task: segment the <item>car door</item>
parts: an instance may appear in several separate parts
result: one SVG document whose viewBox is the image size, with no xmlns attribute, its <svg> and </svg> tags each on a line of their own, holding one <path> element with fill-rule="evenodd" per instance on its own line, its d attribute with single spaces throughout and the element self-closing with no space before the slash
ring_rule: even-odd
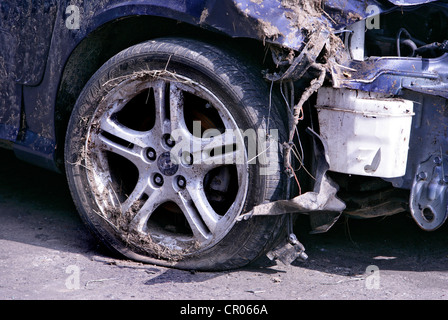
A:
<svg viewBox="0 0 448 320">
<path fill-rule="evenodd" d="M 57 0 L 5 0 L 0 2 L 0 140 L 15 140 L 19 132 L 21 117 L 21 98 L 23 85 L 34 86 L 39 84 L 43 76 L 57 10 Z"/>
</svg>

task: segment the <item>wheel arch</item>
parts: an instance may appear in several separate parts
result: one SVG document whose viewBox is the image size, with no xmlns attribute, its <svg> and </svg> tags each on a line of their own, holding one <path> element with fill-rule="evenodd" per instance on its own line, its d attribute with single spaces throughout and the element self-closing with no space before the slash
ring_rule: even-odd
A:
<svg viewBox="0 0 448 320">
<path fill-rule="evenodd" d="M 64 143 L 67 125 L 73 108 L 79 95 L 87 82 L 100 67 L 108 60 L 121 51 L 136 44 L 156 38 L 163 37 L 177 37 L 193 39 L 228 47 L 244 55 L 251 55 L 260 65 L 264 63 L 266 46 L 263 42 L 255 39 L 232 38 L 226 35 L 201 28 L 198 26 L 180 22 L 172 19 L 153 16 L 130 16 L 111 21 L 93 31 L 77 45 L 67 60 L 61 76 L 61 80 L 57 93 L 54 118 L 55 124 L 56 144 L 61 147 Z M 63 171 L 63 148 L 59 147 L 56 151 L 55 157 L 58 167 Z M 145 24 L 145 28 L 140 27 Z"/>
</svg>

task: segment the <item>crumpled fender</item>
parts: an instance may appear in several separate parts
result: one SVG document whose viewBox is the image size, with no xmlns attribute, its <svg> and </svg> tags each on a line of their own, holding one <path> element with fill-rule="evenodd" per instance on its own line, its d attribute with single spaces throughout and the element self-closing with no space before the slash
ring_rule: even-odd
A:
<svg viewBox="0 0 448 320">
<path fill-rule="evenodd" d="M 220 31 L 234 37 L 242 37 L 255 38 L 276 44 L 283 47 L 299 51 L 303 48 L 307 36 L 322 29 L 340 30 L 360 20 L 368 18 L 372 15 L 396 9 L 401 6 L 410 6 L 424 4 L 436 1 L 437 0 L 389 0 L 389 3 L 380 2 L 375 0 L 326 0 L 321 8 L 316 5 L 320 1 L 278 0 L 208 0 L 205 5 L 200 18 L 200 24 L 204 27 Z M 368 9 L 375 5 L 375 13 Z"/>
</svg>

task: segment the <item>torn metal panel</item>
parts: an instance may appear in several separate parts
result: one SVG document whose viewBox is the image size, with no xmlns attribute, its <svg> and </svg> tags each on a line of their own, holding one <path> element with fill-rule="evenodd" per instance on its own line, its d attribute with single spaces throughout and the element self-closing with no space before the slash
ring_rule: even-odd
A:
<svg viewBox="0 0 448 320">
<path fill-rule="evenodd" d="M 311 38 L 318 39 L 323 38 L 324 42 L 336 27 L 342 27 L 357 21 L 360 16 L 350 12 L 355 9 L 351 6 L 334 1 L 327 1 L 271 0 L 219 0 L 221 1 L 212 0 L 207 2 L 200 19 L 200 25 L 206 28 L 218 30 L 233 37 L 241 37 L 254 38 L 277 45 L 283 48 L 301 52 L 306 46 L 310 50 L 314 44 L 314 40 L 309 44 Z M 322 48 L 321 39 L 313 50 L 319 54 Z M 356 10 L 361 12 L 365 12 L 364 0 L 363 5 L 359 5 Z M 338 17 L 349 17 L 341 22 L 337 23 Z M 371 0 L 367 3 L 377 3 Z M 330 14 L 326 13 L 328 9 Z"/>
<path fill-rule="evenodd" d="M 377 13 L 382 13 L 400 6 L 416 5 L 431 2 L 431 0 L 422 1 L 415 0 L 382 2 L 374 0 L 329 0 L 325 1 L 317 0 L 305 1 L 293 0 L 208 0 L 200 17 L 200 22 L 202 26 L 219 30 L 224 33 L 236 37 L 244 37 L 257 38 L 277 44 L 283 47 L 299 51 L 302 49 L 308 37 L 313 33 L 318 33 L 322 30 L 338 30 L 370 16 L 372 12 L 368 9 L 374 6 L 378 9 Z"/>
<path fill-rule="evenodd" d="M 266 74 L 266 78 L 268 81 L 275 82 L 288 81 L 290 80 L 295 81 L 301 78 L 315 62 L 325 46 L 329 44 L 330 34 L 328 30 L 323 29 L 319 32 L 313 33 L 303 49 L 297 57 L 293 60 L 291 64 L 285 72 L 281 74 L 273 73 L 275 74 Z"/>
<path fill-rule="evenodd" d="M 321 179 L 320 183 L 316 182 L 316 187 L 314 191 L 303 194 L 289 200 L 280 200 L 259 205 L 255 207 L 249 212 L 239 217 L 239 220 L 246 220 L 254 216 L 279 215 L 289 213 L 306 213 L 326 211 L 341 212 L 346 208 L 343 202 L 336 198 L 337 186 L 328 176 L 323 175 Z"/>
<path fill-rule="evenodd" d="M 320 138 L 310 128 L 309 131 L 315 138 L 315 154 L 317 165 L 315 178 L 316 180 L 314 190 L 303 194 L 288 200 L 279 200 L 274 202 L 266 203 L 256 206 L 249 212 L 238 217 L 238 221 L 246 220 L 254 216 L 280 215 L 290 213 L 301 213 L 310 214 L 310 218 L 315 212 L 323 214 L 329 213 L 325 217 L 319 216 L 321 223 L 314 222 L 313 228 L 315 232 L 324 232 L 330 228 L 337 220 L 346 207 L 345 203 L 339 199 L 336 195 L 338 191 L 338 186 L 327 174 L 329 166 L 324 144 Z"/>
<path fill-rule="evenodd" d="M 205 27 L 212 28 L 234 37 L 240 37 L 257 38 L 264 41 L 269 41 L 294 50 L 300 50 L 303 46 L 303 41 L 305 37 L 301 32 L 300 28 L 293 25 L 287 15 L 288 10 L 278 1 L 230 0 L 208 1 L 201 18 L 201 25 Z"/>
</svg>

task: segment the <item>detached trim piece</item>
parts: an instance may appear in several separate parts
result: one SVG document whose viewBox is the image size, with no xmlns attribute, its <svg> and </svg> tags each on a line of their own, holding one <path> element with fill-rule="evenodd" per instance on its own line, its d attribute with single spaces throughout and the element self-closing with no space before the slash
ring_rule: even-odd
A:
<svg viewBox="0 0 448 320">
<path fill-rule="evenodd" d="M 346 207 L 345 203 L 336 196 L 339 189 L 338 186 L 327 174 L 329 166 L 326 156 L 326 149 L 324 143 L 318 135 L 310 129 L 307 130 L 314 138 L 315 155 L 317 163 L 316 176 L 316 183 L 313 191 L 305 193 L 289 200 L 281 200 L 262 204 L 255 207 L 249 212 L 239 216 L 236 221 L 248 220 L 254 216 L 267 216 L 294 213 L 299 213 L 310 214 L 311 219 L 316 212 L 321 215 L 312 221 L 313 233 L 318 233 L 325 232 L 333 226 L 340 216 Z"/>
</svg>

